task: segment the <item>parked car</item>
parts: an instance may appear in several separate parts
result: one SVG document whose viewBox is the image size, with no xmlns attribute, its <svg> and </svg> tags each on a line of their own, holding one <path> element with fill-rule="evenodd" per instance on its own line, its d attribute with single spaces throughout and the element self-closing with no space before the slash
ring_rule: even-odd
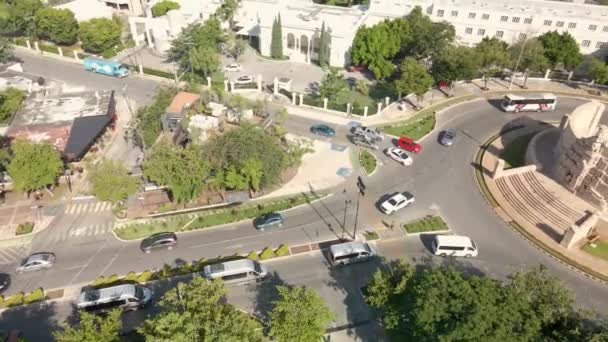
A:
<svg viewBox="0 0 608 342">
<path fill-rule="evenodd" d="M 447 147 L 452 146 L 454 142 L 456 137 L 456 133 L 455 130 L 451 129 L 446 129 L 448 130 L 445 130 L 441 133 L 440 144 Z"/>
<path fill-rule="evenodd" d="M 397 193 L 394 194 L 380 205 L 380 209 L 386 214 L 391 214 L 415 202 L 415 198 L 411 193 L 407 192 Z"/>
<path fill-rule="evenodd" d="M 376 128 L 369 127 L 363 126 L 359 126 L 355 128 L 353 133 L 356 135 L 365 135 L 375 140 L 384 140 L 385 138 L 384 134 L 380 129 Z"/>
<path fill-rule="evenodd" d="M 150 253 L 153 249 L 166 248 L 170 250 L 177 244 L 177 235 L 172 232 L 162 232 L 160 233 L 154 234 L 143 240 L 142 241 L 140 246 L 141 250 L 146 253 Z"/>
<path fill-rule="evenodd" d="M 234 81 L 237 84 L 245 84 L 254 83 L 255 81 L 253 77 L 251 76 L 242 76 L 238 78 Z"/>
<path fill-rule="evenodd" d="M 412 139 L 407 137 L 402 136 L 398 139 L 397 143 L 398 147 L 407 151 L 418 153 L 421 151 L 421 145 L 417 143 Z"/>
<path fill-rule="evenodd" d="M 375 142 L 375 140 L 374 140 L 368 136 L 364 135 L 352 135 L 351 138 L 352 142 L 356 145 L 369 148 L 375 150 L 379 149 L 379 147 Z"/>
<path fill-rule="evenodd" d="M 32 254 L 26 259 L 22 262 L 20 266 L 17 267 L 16 272 L 19 273 L 33 271 L 50 268 L 52 267 L 56 258 L 53 253 L 44 252 L 42 253 L 38 253 Z"/>
<path fill-rule="evenodd" d="M 262 231 L 269 229 L 277 228 L 282 226 L 284 221 L 282 215 L 279 213 L 269 213 L 256 218 L 253 222 L 255 228 Z"/>
<path fill-rule="evenodd" d="M 403 150 L 399 148 L 390 148 L 385 151 L 385 152 L 387 156 L 405 166 L 409 166 L 413 164 L 413 159 Z"/>
<path fill-rule="evenodd" d="M 237 63 L 231 63 L 233 64 L 229 64 L 225 66 L 224 67 L 224 71 L 229 72 L 237 72 L 242 70 L 241 65 Z"/>
<path fill-rule="evenodd" d="M 0 293 L 4 292 L 5 291 L 9 288 L 10 284 L 10 275 L 5 273 L 0 273 Z"/>
<path fill-rule="evenodd" d="M 335 136 L 335 130 L 332 128 L 324 124 L 318 124 L 320 125 L 315 125 L 310 127 L 310 129 L 311 133 L 328 137 L 332 137 Z"/>
</svg>

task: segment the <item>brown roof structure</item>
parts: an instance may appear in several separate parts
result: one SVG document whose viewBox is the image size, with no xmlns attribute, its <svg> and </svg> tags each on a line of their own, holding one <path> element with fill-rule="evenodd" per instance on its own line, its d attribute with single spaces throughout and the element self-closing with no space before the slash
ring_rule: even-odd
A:
<svg viewBox="0 0 608 342">
<path fill-rule="evenodd" d="M 197 94 L 186 92 L 180 92 L 176 94 L 166 111 L 167 113 L 176 114 L 180 114 L 186 106 L 188 106 L 199 100 L 200 96 Z"/>
</svg>

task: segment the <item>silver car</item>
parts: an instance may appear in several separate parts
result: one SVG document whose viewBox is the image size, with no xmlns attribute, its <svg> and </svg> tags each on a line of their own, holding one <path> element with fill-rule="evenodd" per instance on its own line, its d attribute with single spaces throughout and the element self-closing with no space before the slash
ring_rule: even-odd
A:
<svg viewBox="0 0 608 342">
<path fill-rule="evenodd" d="M 443 131 L 441 136 L 440 143 L 442 145 L 447 147 L 452 146 L 455 140 L 456 136 L 456 131 L 453 129 L 448 129 L 444 131 Z"/>
<path fill-rule="evenodd" d="M 16 272 L 19 273 L 33 271 L 50 268 L 53 266 L 56 256 L 52 253 L 48 253 L 38 253 L 30 255 L 27 259 L 26 258 L 18 268 L 17 266 Z"/>
</svg>

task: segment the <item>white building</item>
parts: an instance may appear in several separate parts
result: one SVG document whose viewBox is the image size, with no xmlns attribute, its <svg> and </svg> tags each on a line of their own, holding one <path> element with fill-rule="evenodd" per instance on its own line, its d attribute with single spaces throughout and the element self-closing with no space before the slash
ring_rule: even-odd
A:
<svg viewBox="0 0 608 342">
<path fill-rule="evenodd" d="M 72 11 L 77 21 L 79 22 L 101 17 L 106 18 L 112 18 L 113 10 L 107 6 L 103 3 L 95 0 L 76 0 L 61 5 L 55 6 L 55 8 L 64 9 L 68 9 Z"/>
<path fill-rule="evenodd" d="M 317 57 L 320 31 L 323 22 L 330 35 L 330 52 L 329 61 L 332 66 L 343 66 L 350 63 L 349 50 L 358 28 L 364 25 L 371 26 L 381 21 L 406 16 L 418 5 L 434 21 L 449 21 L 455 28 L 458 43 L 472 46 L 485 37 L 498 37 L 510 44 L 519 39 L 537 36 L 549 31 L 569 32 L 578 42 L 584 54 L 608 55 L 608 6 L 590 5 L 578 0 L 572 3 L 543 0 L 370 0 L 370 6 L 356 6 L 349 8 L 314 4 L 311 0 L 241 0 L 235 19 L 240 35 L 249 36 L 254 46 L 258 48 L 262 55 L 270 55 L 270 49 L 273 21 L 281 15 L 284 54 L 294 61 L 309 63 Z M 159 18 L 152 18 L 148 10 L 146 18 L 130 18 L 132 33 L 137 43 L 146 42 L 160 53 L 164 53 L 170 47 L 170 43 L 188 23 L 204 20 L 220 6 L 222 0 L 181 0 L 182 7 Z M 183 4 L 195 2 L 197 6 L 188 7 Z"/>
<path fill-rule="evenodd" d="M 147 4 L 151 0 L 97 0 L 106 6 L 116 11 L 132 15 L 139 16 L 144 14 L 144 10 Z"/>
<path fill-rule="evenodd" d="M 131 34 L 136 44 L 146 43 L 160 53 L 164 53 L 171 47 L 171 41 L 177 37 L 185 27 L 193 23 L 207 20 L 211 14 L 215 13 L 218 7 L 221 6 L 222 0 L 173 0 L 180 4 L 180 8 L 175 10 L 171 10 L 164 15 L 156 18 L 152 16 L 151 9 L 155 4 L 162 0 L 149 0 L 144 9 L 145 17 L 129 17 L 129 22 Z"/>
</svg>

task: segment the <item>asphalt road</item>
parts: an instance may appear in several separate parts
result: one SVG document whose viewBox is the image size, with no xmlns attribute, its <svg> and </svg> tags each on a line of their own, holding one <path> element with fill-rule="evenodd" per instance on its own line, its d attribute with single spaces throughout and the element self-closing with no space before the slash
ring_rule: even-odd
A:
<svg viewBox="0 0 608 342">
<path fill-rule="evenodd" d="M 557 110 L 553 113 L 525 114 L 505 114 L 487 101 L 481 100 L 456 106 L 443 114 L 439 123 L 440 128 L 449 126 L 457 130 L 457 141 L 453 147 L 445 148 L 437 144 L 437 133 L 432 134 L 422 144 L 422 152 L 415 157 L 412 167 L 404 167 L 377 153 L 383 165 L 372 177 L 366 178 L 367 194 L 361 200 L 361 212 L 358 219 L 360 227 L 383 220 L 406 221 L 439 210 L 455 233 L 471 236 L 480 248 L 480 255 L 467 266 L 468 271 L 504 278 L 510 273 L 543 264 L 572 290 L 581 306 L 608 313 L 608 287 L 566 267 L 539 251 L 501 222 L 485 202 L 478 190 L 474 178 L 472 160 L 480 144 L 511 121 L 524 116 L 551 121 L 556 120 L 584 101 L 575 99 L 560 98 Z M 284 243 L 295 244 L 317 240 L 332 239 L 342 234 L 340 226 L 344 216 L 344 199 L 355 199 L 350 182 L 347 195 L 338 194 L 312 205 L 299 208 L 288 213 L 284 229 L 272 232 L 258 233 L 247 223 L 189 233 L 181 235 L 179 247 L 173 250 L 146 255 L 139 252 L 137 242 L 120 243 L 108 235 L 83 241 L 76 240 L 56 246 L 55 251 L 58 255 L 57 266 L 52 270 L 15 277 L 11 291 L 32 289 L 38 286 L 48 288 L 92 280 L 99 274 L 106 275 L 157 267 L 180 260 L 192 260 L 260 249 L 266 246 Z M 386 194 L 408 190 L 416 196 L 415 204 L 388 218 L 374 208 L 379 199 Z M 400 240 L 392 245 L 393 254 L 424 262 L 429 255 L 425 236 Z M 297 279 L 305 270 L 301 267 L 287 267 L 280 277 L 284 279 Z M 74 71 L 76 75 L 67 76 L 73 82 L 86 78 L 82 83 L 97 83 L 91 78 L 105 77 Z M 304 130 L 309 123 L 305 119 L 286 123 L 288 129 Z M 354 222 L 354 210 L 350 207 L 347 211 L 347 222 Z M 338 137 L 332 140 L 344 143 L 344 128 L 340 128 Z M 24 66 L 28 70 L 26 65 L 46 64 L 31 57 Z M 61 217 L 57 224 L 73 224 L 70 217 Z M 0 266 L 0 271 L 12 270 L 13 265 Z M 321 293 L 327 284 L 314 286 Z M 56 68 L 53 61 L 53 71 L 67 66 L 60 65 Z M 346 229 L 353 229 L 349 223 Z"/>
</svg>

